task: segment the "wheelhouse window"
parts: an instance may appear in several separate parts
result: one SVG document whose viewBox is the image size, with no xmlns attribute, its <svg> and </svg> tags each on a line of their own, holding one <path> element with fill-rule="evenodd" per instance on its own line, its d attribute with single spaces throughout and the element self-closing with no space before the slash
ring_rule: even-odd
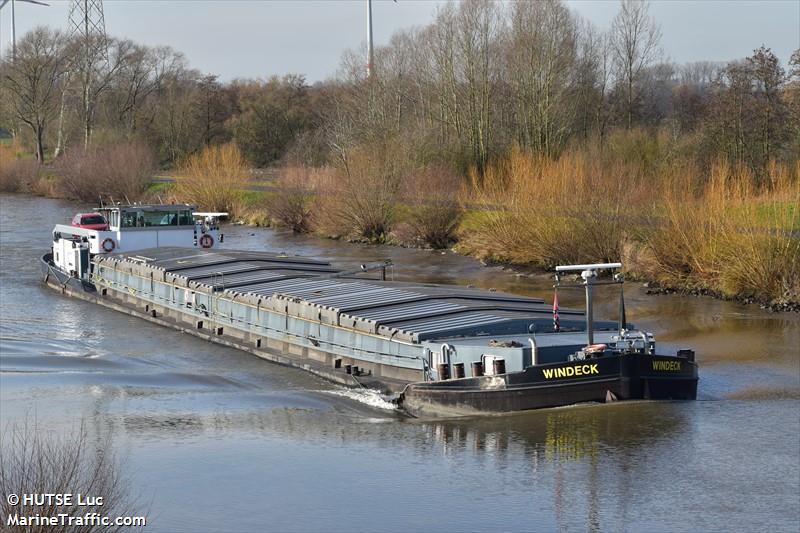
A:
<svg viewBox="0 0 800 533">
<path fill-rule="evenodd" d="M 131 210 L 122 212 L 122 227 L 130 228 L 134 227 L 138 228 L 149 227 L 180 226 L 194 225 L 191 211 L 187 210 L 163 211 Z"/>
<path fill-rule="evenodd" d="M 126 211 L 121 213 L 121 227 L 126 228 L 136 227 L 140 227 L 138 223 L 139 221 L 139 216 L 140 212 L 136 211 Z"/>
</svg>

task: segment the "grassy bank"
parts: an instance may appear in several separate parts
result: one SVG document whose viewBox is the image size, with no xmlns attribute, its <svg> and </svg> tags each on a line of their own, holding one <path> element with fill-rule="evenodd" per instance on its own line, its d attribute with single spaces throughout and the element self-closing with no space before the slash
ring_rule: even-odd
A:
<svg viewBox="0 0 800 533">
<path fill-rule="evenodd" d="M 276 182 L 277 190 L 260 204 L 271 223 L 327 237 L 410 246 L 449 247 L 485 261 L 548 270 L 558 264 L 622 260 L 631 278 L 651 281 L 662 288 L 758 302 L 777 308 L 794 307 L 800 300 L 800 165 L 770 164 L 765 178 L 742 166 L 732 166 L 720 158 L 703 169 L 676 153 L 674 146 L 655 145 L 636 151 L 622 138 L 615 147 L 568 150 L 555 160 L 514 149 L 488 166 L 482 173 L 471 172 L 468 182 L 435 165 L 397 170 L 378 156 L 359 154 L 343 168 L 284 168 Z"/>
<path fill-rule="evenodd" d="M 621 163 L 608 164 L 580 153 L 567 153 L 555 161 L 516 152 L 490 168 L 469 197 L 480 207 L 462 228 L 459 250 L 486 260 L 549 268 L 557 264 L 621 260 L 632 276 L 679 290 L 709 292 L 723 297 L 749 299 L 777 305 L 800 301 L 800 166 L 771 165 L 769 179 L 759 183 L 747 168 L 733 167 L 721 160 L 712 164 L 708 177 L 690 165 L 666 164 L 644 173 L 639 166 Z"/>
<path fill-rule="evenodd" d="M 401 154 L 384 151 L 353 151 L 341 164 L 322 167 L 286 166 L 270 172 L 268 178 L 254 176 L 235 146 L 212 147 L 187 159 L 171 176 L 172 182 L 152 181 L 154 170 L 132 164 L 133 148 L 88 156 L 45 168 L 13 152 L 13 145 L 1 146 L 0 185 L 6 190 L 83 200 L 96 199 L 92 192 L 115 185 L 118 199 L 190 202 L 208 210 L 230 211 L 233 219 L 256 225 L 274 225 L 331 238 L 419 247 L 450 248 L 485 261 L 550 271 L 556 264 L 622 260 L 630 277 L 650 281 L 663 288 L 755 301 L 777 307 L 800 303 L 800 165 L 771 164 L 764 179 L 742 166 L 732 166 L 719 159 L 703 170 L 657 139 L 650 145 L 632 147 L 629 139 L 612 140 L 602 149 L 592 145 L 565 151 L 558 159 L 539 156 L 515 148 L 480 171 L 471 170 L 466 179 L 435 163 L 409 166 Z"/>
</svg>

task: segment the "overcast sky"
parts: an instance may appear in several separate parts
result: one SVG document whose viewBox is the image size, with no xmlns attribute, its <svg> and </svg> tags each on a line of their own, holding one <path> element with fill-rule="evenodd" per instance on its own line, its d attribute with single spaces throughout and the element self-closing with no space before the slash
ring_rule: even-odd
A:
<svg viewBox="0 0 800 533">
<path fill-rule="evenodd" d="M 343 51 L 364 44 L 366 31 L 366 0 L 104 0 L 107 34 L 127 38 L 150 45 L 168 45 L 184 53 L 193 67 L 205 72 L 219 74 L 224 81 L 239 77 L 267 77 L 273 74 L 303 73 L 311 83 L 335 75 Z M 785 65 L 792 51 L 800 47 L 800 0 L 694 0 L 662 0 L 652 2 L 651 12 L 662 26 L 662 49 L 670 59 L 679 63 L 703 60 L 723 61 L 747 56 L 762 43 L 772 48 Z M 439 0 L 401 0 L 397 2 L 374 0 L 374 28 L 376 45 L 386 44 L 395 29 L 430 23 Z M 40 24 L 66 28 L 69 8 L 68 0 L 48 0 L 50 8 L 16 1 L 17 36 Z M 616 0 L 569 0 L 569 6 L 603 30 L 609 26 L 618 8 Z M 0 44 L 4 54 L 11 43 L 10 2 L 0 13 Z"/>
</svg>

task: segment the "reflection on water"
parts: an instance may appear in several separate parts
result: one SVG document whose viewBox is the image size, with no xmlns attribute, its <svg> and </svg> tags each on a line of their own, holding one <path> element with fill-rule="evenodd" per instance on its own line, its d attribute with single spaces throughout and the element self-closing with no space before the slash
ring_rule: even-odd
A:
<svg viewBox="0 0 800 533">
<path fill-rule="evenodd" d="M 646 295 L 640 286 L 625 287 L 630 319 L 655 332 L 665 348 L 695 347 L 701 367 L 700 402 L 590 405 L 503 416 L 436 422 L 405 419 L 368 392 L 345 390 L 309 375 L 54 293 L 41 285 L 37 263 L 53 223 L 66 221 L 80 207 L 58 201 L 0 195 L 0 417 L 3 424 L 34 416 L 40 426 L 55 431 L 70 430 L 83 420 L 98 433 L 111 431 L 140 493 L 151 505 L 148 531 L 379 530 L 383 531 L 610 530 L 798 530 L 800 408 L 800 318 L 796 315 L 767 313 L 753 307 L 702 298 Z M 228 227 L 225 245 L 232 248 L 268 249 L 335 259 L 349 266 L 374 259 L 392 258 L 395 279 L 468 284 L 551 298 L 550 281 L 545 277 L 525 278 L 448 253 L 347 244 L 242 227 Z M 616 318 L 616 293 L 600 296 L 598 314 Z M 561 304 L 581 306 L 582 295 L 564 293 Z"/>
</svg>

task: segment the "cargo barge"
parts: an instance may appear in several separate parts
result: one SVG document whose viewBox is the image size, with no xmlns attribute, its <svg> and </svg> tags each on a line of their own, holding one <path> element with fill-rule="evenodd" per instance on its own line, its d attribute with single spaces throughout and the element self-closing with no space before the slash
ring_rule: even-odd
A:
<svg viewBox="0 0 800 533">
<path fill-rule="evenodd" d="M 592 293 L 598 286 L 622 284 L 619 274 L 605 280 L 598 275 L 620 269 L 619 263 L 564 266 L 557 269 L 556 288 L 582 288 L 588 297 L 586 311 L 554 308 L 540 299 L 463 287 L 386 281 L 386 263 L 363 265 L 354 270 L 343 270 L 326 261 L 273 253 L 223 250 L 215 213 L 197 214 L 190 205 L 129 205 L 103 209 L 109 227 L 101 230 L 59 225 L 53 231 L 53 249 L 41 258 L 45 283 L 63 293 L 257 355 L 269 361 L 300 368 L 346 386 L 374 388 L 392 396 L 400 409 L 412 416 L 464 416 L 517 411 L 582 403 L 638 399 L 695 400 L 698 380 L 697 367 L 692 350 L 680 350 L 675 355 L 657 354 L 653 336 L 625 322 L 623 306 L 620 321 L 595 321 L 592 315 Z M 577 281 L 561 282 L 561 277 L 577 273 Z"/>
</svg>

